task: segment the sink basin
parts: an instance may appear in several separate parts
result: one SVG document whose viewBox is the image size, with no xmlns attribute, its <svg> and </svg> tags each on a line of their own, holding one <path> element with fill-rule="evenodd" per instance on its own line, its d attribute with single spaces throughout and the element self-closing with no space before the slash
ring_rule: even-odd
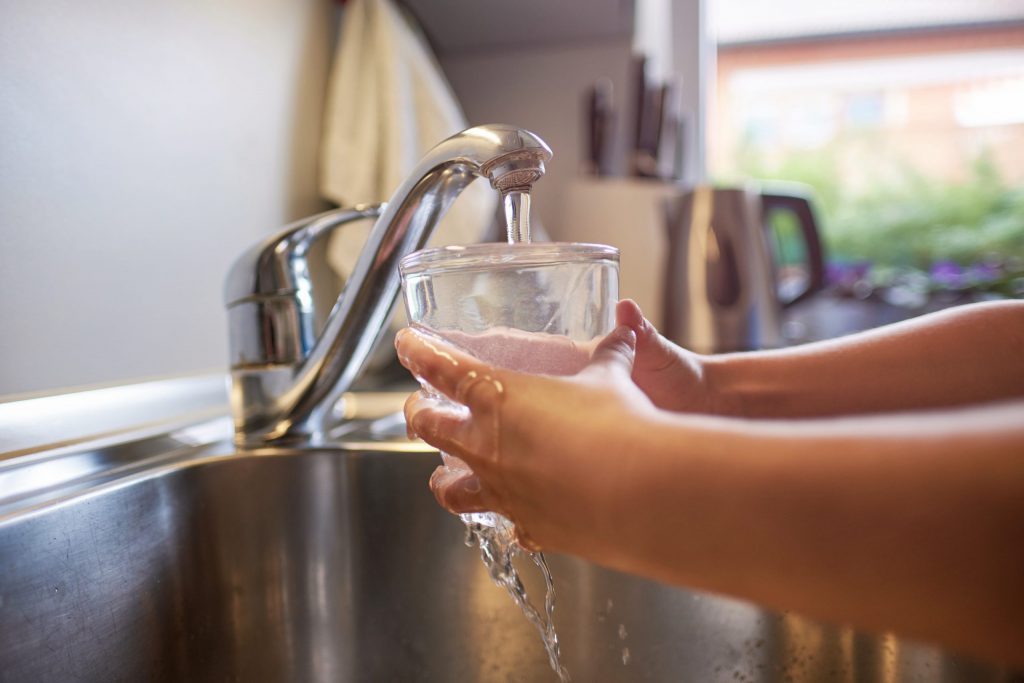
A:
<svg viewBox="0 0 1024 683">
<path fill-rule="evenodd" d="M 44 488 L 6 497 L 2 474 L 14 472 L 17 460 L 0 461 L 0 681 L 440 681 L 555 681 L 537 634 L 503 591 L 491 583 L 475 550 L 465 547 L 462 523 L 436 506 L 425 484 L 438 456 L 425 446 L 380 435 L 401 421 L 387 417 L 344 436 L 342 449 L 236 451 L 224 437 L 227 421 L 195 430 L 151 432 L 116 443 L 66 449 L 46 457 L 53 468 L 67 462 L 111 463 L 58 483 L 46 477 Z M 556 619 L 565 663 L 575 681 L 937 681 L 1015 681 L 1013 673 L 889 636 L 867 635 L 740 602 L 658 585 L 567 557 L 549 557 L 557 589 Z M 535 599 L 540 588 L 527 580 Z"/>
</svg>

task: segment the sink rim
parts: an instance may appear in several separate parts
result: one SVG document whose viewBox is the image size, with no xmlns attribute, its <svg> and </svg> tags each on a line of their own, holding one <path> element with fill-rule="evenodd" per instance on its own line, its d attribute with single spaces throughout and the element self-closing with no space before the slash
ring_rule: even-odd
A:
<svg viewBox="0 0 1024 683">
<path fill-rule="evenodd" d="M 112 488 L 214 460 L 318 452 L 438 453 L 422 441 L 408 439 L 399 412 L 411 389 L 348 392 L 338 408 L 344 420 L 331 433 L 331 441 L 318 444 L 286 444 L 244 448 L 233 442 L 233 425 L 229 414 L 226 375 L 220 373 L 166 379 L 0 402 L 0 526 L 84 496 L 98 495 Z"/>
</svg>

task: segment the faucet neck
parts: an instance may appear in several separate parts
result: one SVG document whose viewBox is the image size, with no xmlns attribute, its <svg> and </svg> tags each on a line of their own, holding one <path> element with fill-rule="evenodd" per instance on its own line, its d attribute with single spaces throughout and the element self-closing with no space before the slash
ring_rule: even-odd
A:
<svg viewBox="0 0 1024 683">
<path fill-rule="evenodd" d="M 430 150 L 388 202 L 374 226 L 349 279 L 315 343 L 301 360 L 272 382 L 260 382 L 259 393 L 249 392 L 266 410 L 256 411 L 262 416 L 259 422 L 243 420 L 238 424 L 239 438 L 248 443 L 262 443 L 294 436 L 316 441 L 323 438 L 332 407 L 358 376 L 377 341 L 386 328 L 400 289 L 399 260 L 424 246 L 438 222 L 465 187 L 479 177 L 486 177 L 493 188 L 501 192 L 516 239 L 529 241 L 529 189 L 543 175 L 552 150 L 534 133 L 508 125 L 489 125 L 472 128 L 448 138 Z M 265 370 L 267 379 L 276 368 Z"/>
</svg>

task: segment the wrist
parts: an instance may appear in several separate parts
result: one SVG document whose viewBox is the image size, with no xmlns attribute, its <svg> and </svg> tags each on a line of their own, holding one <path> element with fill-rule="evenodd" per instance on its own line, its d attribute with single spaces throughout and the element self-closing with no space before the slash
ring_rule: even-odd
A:
<svg viewBox="0 0 1024 683">
<path fill-rule="evenodd" d="M 821 403 L 807 402 L 811 399 L 804 393 L 806 370 L 803 375 L 786 368 L 789 363 L 779 363 L 778 352 L 740 352 L 705 357 L 706 379 L 708 390 L 715 403 L 716 414 L 734 417 L 757 418 L 792 417 L 820 413 Z"/>
<path fill-rule="evenodd" d="M 734 354 L 703 355 L 700 358 L 704 388 L 708 399 L 709 412 L 716 415 L 732 417 L 750 417 L 748 398 L 745 394 L 744 385 L 740 378 L 742 372 L 738 370 L 738 356 Z"/>
</svg>

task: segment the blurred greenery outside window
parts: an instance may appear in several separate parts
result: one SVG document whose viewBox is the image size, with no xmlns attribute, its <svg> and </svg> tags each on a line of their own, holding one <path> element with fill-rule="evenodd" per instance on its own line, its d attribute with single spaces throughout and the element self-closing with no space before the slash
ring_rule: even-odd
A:
<svg viewBox="0 0 1024 683">
<path fill-rule="evenodd" d="M 800 48 L 781 60 L 775 47 L 776 63 L 760 64 L 755 50 L 746 50 L 740 60 L 720 52 L 717 99 L 713 112 L 712 173 L 715 183 L 730 184 L 750 179 L 796 181 L 812 187 L 829 261 L 829 280 L 834 286 L 860 296 L 900 284 L 926 296 L 939 291 L 985 293 L 989 296 L 1024 296 L 1024 49 L 986 49 L 934 54 L 868 56 L 819 62 L 802 59 Z M 790 215 L 778 214 L 770 218 L 783 267 L 803 261 L 798 229 Z M 892 40 L 884 48 L 893 53 Z"/>
</svg>

